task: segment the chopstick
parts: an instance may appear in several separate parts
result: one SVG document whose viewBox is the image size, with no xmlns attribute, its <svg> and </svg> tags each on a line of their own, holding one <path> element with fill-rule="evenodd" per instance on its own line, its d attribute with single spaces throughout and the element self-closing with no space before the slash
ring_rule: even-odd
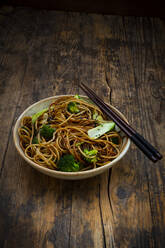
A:
<svg viewBox="0 0 165 248">
<path fill-rule="evenodd" d="M 103 100 L 99 97 L 88 87 L 84 84 L 82 83 L 81 82 L 80 87 L 93 102 L 110 118 L 114 121 L 121 130 L 131 139 L 134 143 L 149 159 L 155 163 L 156 162 L 162 158 L 162 155 L 142 136 L 138 133 L 126 122 L 113 110 L 107 104 L 103 102 Z"/>
</svg>

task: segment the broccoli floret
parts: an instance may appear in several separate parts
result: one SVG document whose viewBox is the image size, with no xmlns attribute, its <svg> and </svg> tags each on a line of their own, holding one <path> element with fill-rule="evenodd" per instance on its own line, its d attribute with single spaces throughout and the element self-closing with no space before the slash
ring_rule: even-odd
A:
<svg viewBox="0 0 165 248">
<path fill-rule="evenodd" d="M 77 93 L 74 97 L 74 98 L 79 99 L 80 99 L 80 97 Z"/>
<path fill-rule="evenodd" d="M 37 137 L 35 135 L 32 140 L 32 144 L 38 144 L 39 143 Z"/>
<path fill-rule="evenodd" d="M 85 157 L 85 160 L 90 163 L 96 163 L 97 161 L 97 157 L 96 156 L 98 152 L 96 149 L 91 150 L 85 149 L 83 150 L 85 151 L 83 151 L 86 156 L 87 154 L 87 157 Z"/>
<path fill-rule="evenodd" d="M 113 143 L 118 145 L 119 143 L 119 138 L 117 137 L 112 137 L 111 140 Z"/>
<path fill-rule="evenodd" d="M 93 115 L 93 119 L 98 121 L 99 122 L 103 121 L 103 119 L 101 115 L 98 115 L 100 114 L 96 111 L 94 111 Z"/>
<path fill-rule="evenodd" d="M 58 162 L 57 164 L 58 168 L 60 171 L 69 172 L 75 172 L 79 171 L 80 167 L 79 163 L 75 160 L 74 156 L 70 154 L 65 154 L 67 155 L 62 156 Z"/>
<path fill-rule="evenodd" d="M 45 138 L 46 142 L 47 141 L 53 138 L 53 134 L 55 130 L 55 129 L 52 128 L 48 125 L 43 125 L 41 129 L 40 130 L 40 135 Z"/>
<path fill-rule="evenodd" d="M 76 102 L 70 102 L 67 107 L 68 111 L 71 113 L 78 113 L 79 111 L 78 106 Z"/>
<path fill-rule="evenodd" d="M 98 151 L 95 149 L 92 150 L 84 149 L 84 153 L 89 156 L 93 156 L 97 154 Z"/>
</svg>

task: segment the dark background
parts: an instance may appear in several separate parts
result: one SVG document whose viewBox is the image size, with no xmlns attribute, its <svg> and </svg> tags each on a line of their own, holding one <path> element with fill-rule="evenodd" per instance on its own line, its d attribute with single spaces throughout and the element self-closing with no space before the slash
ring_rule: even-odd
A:
<svg viewBox="0 0 165 248">
<path fill-rule="evenodd" d="M 76 11 L 93 13 L 112 14 L 116 15 L 139 16 L 148 16 L 159 17 L 164 18 L 165 14 L 165 10 L 163 1 L 157 0 L 159 1 L 151 1 L 143 0 L 145 1 L 133 0 L 79 0 L 1 0 L 1 5 L 23 6 L 36 8 L 53 10 Z"/>
</svg>

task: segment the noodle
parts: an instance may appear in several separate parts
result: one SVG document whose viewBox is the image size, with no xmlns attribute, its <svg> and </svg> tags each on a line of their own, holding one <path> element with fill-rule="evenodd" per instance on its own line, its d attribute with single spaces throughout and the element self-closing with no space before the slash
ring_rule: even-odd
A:
<svg viewBox="0 0 165 248">
<path fill-rule="evenodd" d="M 68 154 L 72 154 L 76 160 L 83 165 L 81 169 L 82 171 L 99 167 L 105 165 L 114 159 L 120 154 L 122 147 L 122 138 L 120 134 L 114 130 L 107 132 L 97 139 L 90 138 L 87 131 L 99 125 L 99 121 L 93 118 L 93 114 L 96 113 L 105 121 L 106 117 L 97 106 L 84 100 L 78 99 L 72 96 L 62 96 L 57 98 L 42 115 L 38 117 L 34 124 L 32 121 L 32 117 L 26 116 L 21 119 L 21 126 L 18 131 L 20 139 L 20 145 L 26 156 L 31 160 L 41 166 L 58 171 L 58 162 L 63 155 Z M 54 130 L 51 139 L 44 138 L 41 132 L 41 128 L 45 125 L 49 125 Z M 96 156 L 89 156 L 84 153 L 84 149 L 93 150 L 97 149 L 97 160 L 93 162 L 88 162 L 88 159 L 94 158 Z M 68 104 L 72 102 L 77 104 L 79 111 L 76 113 L 71 113 L 68 109 Z M 118 140 L 117 145 L 113 141 L 114 137 Z M 33 142 L 35 138 L 37 141 Z"/>
</svg>

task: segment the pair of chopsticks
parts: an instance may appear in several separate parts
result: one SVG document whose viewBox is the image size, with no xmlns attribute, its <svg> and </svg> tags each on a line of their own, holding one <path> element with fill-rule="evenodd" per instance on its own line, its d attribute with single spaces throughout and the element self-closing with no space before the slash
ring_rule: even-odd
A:
<svg viewBox="0 0 165 248">
<path fill-rule="evenodd" d="M 161 159 L 162 159 L 162 155 L 146 140 L 145 140 L 143 136 L 142 136 L 138 133 L 126 122 L 115 112 L 105 103 L 104 103 L 102 99 L 95 94 L 90 88 L 85 85 L 86 84 L 81 83 L 80 86 L 80 87 L 86 94 L 102 111 L 104 113 L 117 124 L 118 127 L 131 139 L 134 143 L 149 159 L 155 163 L 156 162 Z"/>
</svg>

